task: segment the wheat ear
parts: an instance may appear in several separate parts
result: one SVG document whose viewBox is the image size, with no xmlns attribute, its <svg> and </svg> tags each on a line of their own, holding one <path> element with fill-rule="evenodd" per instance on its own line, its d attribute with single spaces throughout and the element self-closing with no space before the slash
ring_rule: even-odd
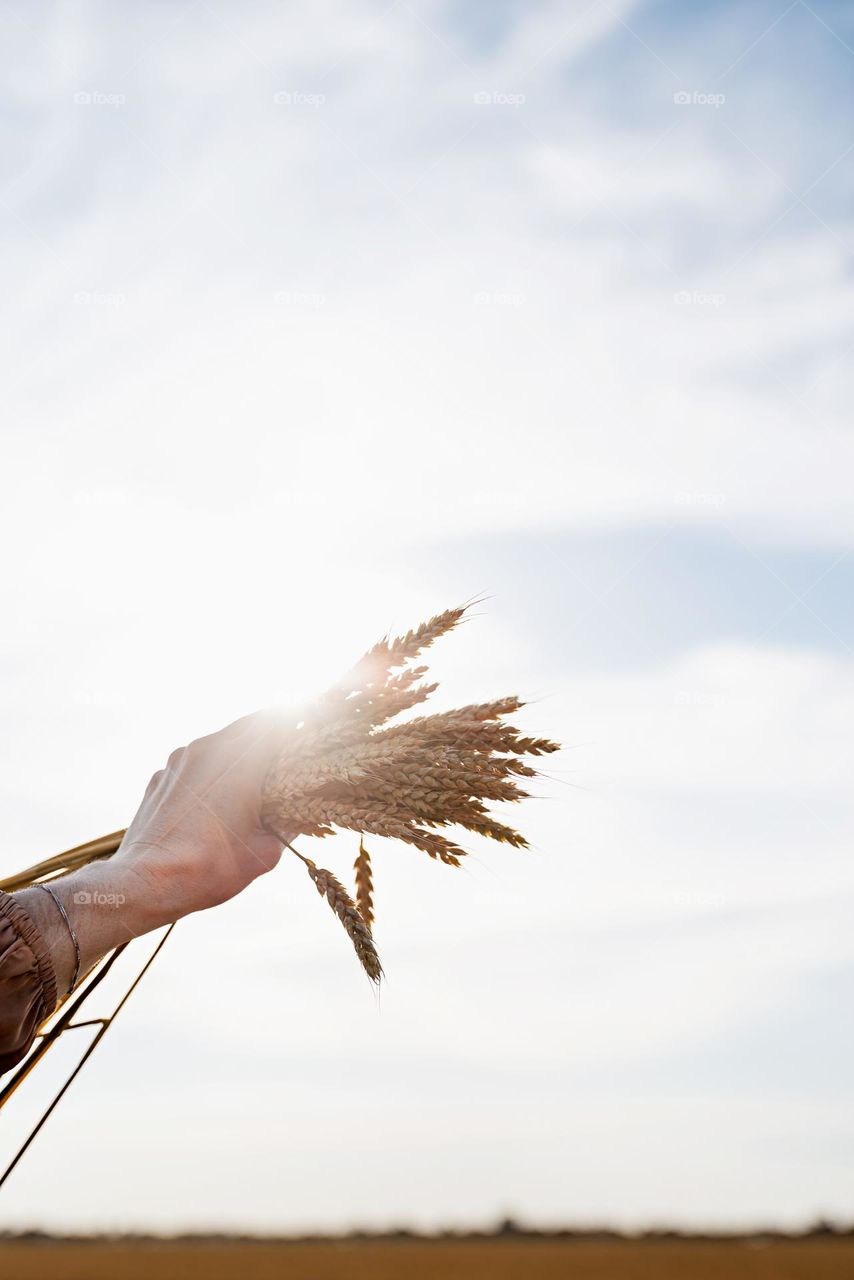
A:
<svg viewBox="0 0 854 1280">
<path fill-rule="evenodd" d="M 371 980 L 378 984 L 382 976 L 382 967 L 368 927 L 359 910 L 339 880 L 327 869 L 321 868 L 289 844 L 289 848 L 305 865 L 320 895 L 325 898 L 347 932 L 362 966 Z"/>
<path fill-rule="evenodd" d="M 356 889 L 356 904 L 368 928 L 372 931 L 374 919 L 373 900 L 373 884 L 370 854 L 364 844 L 364 840 L 360 837 L 359 850 L 354 866 Z"/>
</svg>

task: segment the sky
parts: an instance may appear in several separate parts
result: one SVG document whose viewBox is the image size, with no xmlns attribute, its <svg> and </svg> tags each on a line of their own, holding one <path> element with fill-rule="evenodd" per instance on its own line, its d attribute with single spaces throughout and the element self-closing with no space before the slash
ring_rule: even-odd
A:
<svg viewBox="0 0 854 1280">
<path fill-rule="evenodd" d="M 295 859 L 222 908 L 185 921 L 5 1190 L 1 1227 L 279 1230 L 490 1224 L 506 1213 L 535 1224 L 746 1226 L 854 1218 L 852 746 L 854 659 L 851 385 L 854 11 L 837 2 L 319 0 L 315 3 L 10 3 L 0 9 L 3 430 L 0 868 L 4 873 L 128 822 L 149 777 L 174 747 L 257 707 L 312 697 L 380 635 L 479 594 L 475 619 L 435 651 L 436 709 L 514 691 L 531 700 L 522 722 L 566 744 L 519 817 L 532 851 L 477 846 L 459 872 L 376 841 L 377 939 L 389 979 L 376 999 Z M 2 1149 L 10 1151 L 75 1054 L 65 1043 L 3 1118 Z M 356 849 L 343 835 L 307 851 L 345 875 Z"/>
</svg>

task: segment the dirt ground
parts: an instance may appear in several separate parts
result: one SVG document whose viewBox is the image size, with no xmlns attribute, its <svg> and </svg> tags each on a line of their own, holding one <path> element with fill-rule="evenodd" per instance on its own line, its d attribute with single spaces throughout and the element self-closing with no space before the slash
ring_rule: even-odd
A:
<svg viewBox="0 0 854 1280">
<path fill-rule="evenodd" d="M 573 1280 L 848 1280 L 854 1279 L 854 1238 L 785 1241 L 559 1241 L 533 1240 L 270 1243 L 187 1244 L 152 1242 L 96 1243 L 0 1243 L 0 1275 L 21 1280 L 190 1280 L 400 1280 L 550 1280 L 567 1277 Z"/>
</svg>

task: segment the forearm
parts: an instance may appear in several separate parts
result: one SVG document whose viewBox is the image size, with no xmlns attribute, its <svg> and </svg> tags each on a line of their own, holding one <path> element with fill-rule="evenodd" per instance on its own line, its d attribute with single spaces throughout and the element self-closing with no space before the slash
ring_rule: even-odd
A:
<svg viewBox="0 0 854 1280">
<path fill-rule="evenodd" d="M 69 875 L 50 882 L 50 888 L 62 904 L 77 940 L 80 952 L 79 973 L 84 974 L 104 955 L 116 947 L 167 922 L 151 902 L 142 882 L 133 869 L 112 860 L 105 860 L 83 868 Z M 11 895 L 29 916 L 42 938 L 52 960 L 56 976 L 57 993 L 60 998 L 69 991 L 77 962 L 75 946 L 68 926 L 51 895 L 37 885 Z"/>
<path fill-rule="evenodd" d="M 16 1065 L 28 1051 L 42 1023 L 72 988 L 76 974 L 85 975 L 104 955 L 123 944 L 186 913 L 173 900 L 169 875 L 162 886 L 138 867 L 117 856 L 49 882 L 49 892 L 38 884 L 10 895 L 0 893 L 0 1073 Z"/>
</svg>

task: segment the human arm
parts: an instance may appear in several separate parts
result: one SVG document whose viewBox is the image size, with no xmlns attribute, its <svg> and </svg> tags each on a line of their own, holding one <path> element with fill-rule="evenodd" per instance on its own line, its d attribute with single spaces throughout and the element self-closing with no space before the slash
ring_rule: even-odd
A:
<svg viewBox="0 0 854 1280">
<path fill-rule="evenodd" d="M 79 946 L 81 976 L 112 948 L 191 913 L 226 901 L 278 863 L 283 845 L 262 827 L 260 815 L 263 781 L 281 735 L 281 723 L 270 713 L 257 713 L 172 753 L 165 768 L 152 777 L 140 806 L 116 854 L 49 883 L 69 918 L 67 924 L 51 895 L 37 885 L 0 898 L 0 1071 L 7 1070 L 25 1054 L 39 1025 L 70 988 Z"/>
</svg>

